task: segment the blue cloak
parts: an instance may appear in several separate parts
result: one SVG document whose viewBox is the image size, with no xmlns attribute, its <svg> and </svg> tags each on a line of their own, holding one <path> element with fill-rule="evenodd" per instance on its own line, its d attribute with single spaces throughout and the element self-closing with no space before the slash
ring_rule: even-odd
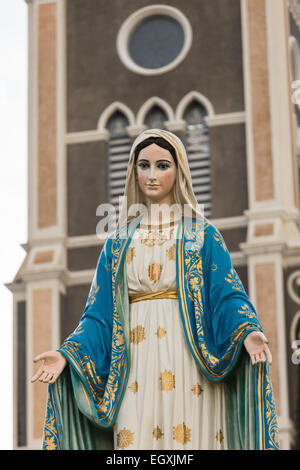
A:
<svg viewBox="0 0 300 470">
<path fill-rule="evenodd" d="M 229 252 L 220 231 L 205 218 L 199 221 L 192 217 L 182 217 L 178 226 L 176 242 L 176 271 L 177 291 L 182 323 L 188 346 L 202 373 L 212 381 L 224 380 L 226 384 L 226 400 L 228 445 L 230 449 L 279 449 L 278 424 L 268 361 L 252 366 L 249 355 L 243 345 L 244 338 L 252 331 L 263 331 L 256 312 L 245 291 L 241 281 L 232 264 Z M 43 439 L 43 449 L 114 449 L 113 427 L 125 391 L 130 368 L 130 309 L 125 259 L 127 250 L 135 230 L 141 220 L 141 216 L 112 234 L 106 241 L 101 252 L 84 311 L 78 326 L 58 350 L 64 355 L 68 362 L 63 372 L 53 385 L 49 385 Z"/>
</svg>

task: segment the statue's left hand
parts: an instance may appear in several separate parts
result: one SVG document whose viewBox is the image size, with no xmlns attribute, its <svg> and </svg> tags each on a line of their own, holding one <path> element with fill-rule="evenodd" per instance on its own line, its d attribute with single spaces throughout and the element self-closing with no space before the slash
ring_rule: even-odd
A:
<svg viewBox="0 0 300 470">
<path fill-rule="evenodd" d="M 271 365 L 272 361 L 272 356 L 267 344 L 268 343 L 267 339 L 263 333 L 259 331 L 253 331 L 247 335 L 244 341 L 244 345 L 251 358 L 252 365 L 256 364 L 260 362 L 265 362 L 266 358 Z"/>
</svg>

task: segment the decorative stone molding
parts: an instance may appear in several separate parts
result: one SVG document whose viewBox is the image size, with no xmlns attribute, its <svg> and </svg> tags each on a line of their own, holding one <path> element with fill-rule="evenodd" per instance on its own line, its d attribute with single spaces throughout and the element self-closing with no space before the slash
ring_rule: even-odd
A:
<svg viewBox="0 0 300 470">
<path fill-rule="evenodd" d="M 207 97 L 198 92 L 194 90 L 188 93 L 181 99 L 176 108 L 175 115 L 175 119 L 178 121 L 183 120 L 183 116 L 186 109 L 189 104 L 194 100 L 198 101 L 200 103 L 204 106 L 207 111 L 209 117 L 215 116 L 215 114 L 214 109 L 212 104 L 208 99 Z"/>
<path fill-rule="evenodd" d="M 131 126 L 135 124 L 135 118 L 134 114 L 129 107 L 124 104 L 121 102 L 115 101 L 105 108 L 105 109 L 102 113 L 98 121 L 97 128 L 99 132 L 103 132 L 107 131 L 106 128 L 107 123 L 109 119 L 114 113 L 114 112 L 119 111 L 123 113 L 127 118 L 129 122 L 130 127 Z"/>
<path fill-rule="evenodd" d="M 214 218 L 211 220 L 214 225 L 220 230 L 230 229 L 237 228 L 247 227 L 248 223 L 247 217 L 243 215 L 243 216 L 226 217 L 222 218 Z"/>
<path fill-rule="evenodd" d="M 148 128 L 144 125 L 132 125 L 134 126 L 129 126 L 126 128 L 129 136 L 134 139 L 135 138 L 141 133 Z"/>
<path fill-rule="evenodd" d="M 181 119 L 180 120 L 166 121 L 165 124 L 167 129 L 172 132 L 185 132 L 186 130 L 187 124 L 185 120 Z"/>
<path fill-rule="evenodd" d="M 145 102 L 143 104 L 140 108 L 137 114 L 136 121 L 137 126 L 141 126 L 144 125 L 144 122 L 147 114 L 153 106 L 157 105 L 158 106 L 166 112 L 169 121 L 173 121 L 175 117 L 172 109 L 170 105 L 164 100 L 156 96 L 154 96 L 150 98 Z"/>
<path fill-rule="evenodd" d="M 235 124 L 245 122 L 245 112 L 228 113 L 216 115 L 212 104 L 206 97 L 197 91 L 193 90 L 184 96 L 179 102 L 174 113 L 172 108 L 166 101 L 159 97 L 153 96 L 146 100 L 140 108 L 136 116 L 126 104 L 116 101 L 107 106 L 98 119 L 97 128 L 92 130 L 75 132 L 66 134 L 64 140 L 65 144 L 71 144 L 98 141 L 102 140 L 107 141 L 110 139 L 110 133 L 106 128 L 107 122 L 113 113 L 118 110 L 123 113 L 127 117 L 129 124 L 126 128 L 129 136 L 133 139 L 137 137 L 140 133 L 147 129 L 147 127 L 144 122 L 147 114 L 153 106 L 157 105 L 164 110 L 167 115 L 168 119 L 165 123 L 167 130 L 174 132 L 186 132 L 187 122 L 182 118 L 188 105 L 195 99 L 204 106 L 207 111 L 206 121 L 209 127 Z"/>
<path fill-rule="evenodd" d="M 297 224 L 299 218 L 299 214 L 297 210 L 286 210 L 279 206 L 268 207 L 266 204 L 260 211 L 253 211 L 247 210 L 243 212 L 248 218 L 248 227 L 247 242 L 240 244 L 241 249 L 248 255 L 263 254 L 263 253 L 280 252 L 286 258 L 300 255 L 300 244 L 299 231 Z M 273 224 L 273 233 L 257 236 L 256 227 L 260 224 L 266 225 Z"/>
<path fill-rule="evenodd" d="M 70 133 L 66 134 L 65 139 L 65 144 L 72 144 L 88 142 L 97 141 L 101 140 L 108 141 L 110 137 L 110 135 L 109 131 L 105 129 L 106 130 L 98 131 L 100 130 L 95 130 L 79 132 Z"/>
<path fill-rule="evenodd" d="M 209 127 L 211 127 L 229 125 L 244 123 L 245 123 L 246 119 L 246 115 L 244 111 L 240 112 L 230 113 L 216 115 L 214 116 L 207 116 L 206 121 Z"/>
</svg>

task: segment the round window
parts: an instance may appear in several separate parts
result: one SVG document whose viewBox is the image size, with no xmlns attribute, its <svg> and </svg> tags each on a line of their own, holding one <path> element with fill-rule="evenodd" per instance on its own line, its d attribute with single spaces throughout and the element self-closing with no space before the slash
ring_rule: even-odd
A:
<svg viewBox="0 0 300 470">
<path fill-rule="evenodd" d="M 117 48 L 120 58 L 126 67 L 135 72 L 148 75 L 163 73 L 173 68 L 181 62 L 186 55 L 191 45 L 192 35 L 190 24 L 180 11 L 175 8 L 162 5 L 155 5 L 139 10 L 129 17 L 122 26 L 119 32 L 117 40 Z"/>
</svg>

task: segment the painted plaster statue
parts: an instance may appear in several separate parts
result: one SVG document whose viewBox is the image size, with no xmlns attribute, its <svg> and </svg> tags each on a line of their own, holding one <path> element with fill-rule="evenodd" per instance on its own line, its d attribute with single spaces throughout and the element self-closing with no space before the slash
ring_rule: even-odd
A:
<svg viewBox="0 0 300 470">
<path fill-rule="evenodd" d="M 48 383 L 48 395 L 43 440 L 43 449 L 111 449 L 122 450 L 145 449 L 244 449 L 278 449 L 278 424 L 270 373 L 271 353 L 255 308 L 251 302 L 233 265 L 222 235 L 215 225 L 204 216 L 194 194 L 186 150 L 181 140 L 171 132 L 159 129 L 149 129 L 140 134 L 133 143 L 129 159 L 123 202 L 117 226 L 107 238 L 101 252 L 84 311 L 77 328 L 65 340 L 58 350 L 45 352 L 35 358 L 35 362 L 42 361 L 42 365 L 31 380 Z"/>
</svg>

